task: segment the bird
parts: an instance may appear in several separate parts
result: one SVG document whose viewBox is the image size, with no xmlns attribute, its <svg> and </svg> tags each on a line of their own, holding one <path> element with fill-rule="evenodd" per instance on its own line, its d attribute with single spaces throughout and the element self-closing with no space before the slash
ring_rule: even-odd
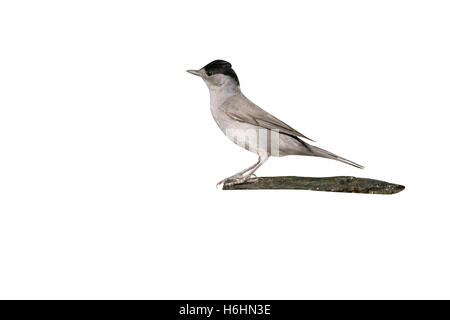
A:
<svg viewBox="0 0 450 320">
<path fill-rule="evenodd" d="M 231 64 L 224 60 L 214 60 L 198 70 L 185 70 L 189 73 L 201 77 L 207 86 L 210 94 L 210 109 L 215 122 L 226 136 L 236 144 L 258 155 L 258 161 L 251 166 L 237 173 L 218 182 L 216 186 L 223 185 L 233 185 L 254 182 L 258 179 L 254 173 L 259 168 L 272 156 L 281 157 L 291 155 L 313 156 L 336 160 L 363 170 L 363 166 L 306 142 L 305 140 L 316 142 L 264 110 L 250 100 L 242 93 L 238 77 Z"/>
</svg>

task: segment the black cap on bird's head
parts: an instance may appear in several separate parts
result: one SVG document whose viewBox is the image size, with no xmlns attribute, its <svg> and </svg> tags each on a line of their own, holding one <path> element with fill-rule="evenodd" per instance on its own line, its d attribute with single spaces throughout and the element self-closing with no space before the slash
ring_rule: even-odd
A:
<svg viewBox="0 0 450 320">
<path fill-rule="evenodd" d="M 237 76 L 235 72 L 232 68 L 232 64 L 228 62 L 223 60 L 214 60 L 208 64 L 203 68 L 208 76 L 210 76 L 216 74 L 223 74 L 232 77 L 237 83 L 239 86 L 239 81 Z"/>
<path fill-rule="evenodd" d="M 199 70 L 186 70 L 190 73 L 203 77 L 206 81 L 208 77 L 212 77 L 212 76 L 220 74 L 228 76 L 232 78 L 236 83 L 239 87 L 239 80 L 235 72 L 232 68 L 231 63 L 223 60 L 214 60 Z"/>
</svg>

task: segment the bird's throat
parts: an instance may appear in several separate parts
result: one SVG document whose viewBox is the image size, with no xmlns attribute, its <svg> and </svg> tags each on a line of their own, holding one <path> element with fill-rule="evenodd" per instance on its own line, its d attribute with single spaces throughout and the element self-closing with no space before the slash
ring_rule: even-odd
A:
<svg viewBox="0 0 450 320">
<path fill-rule="evenodd" d="M 211 107 L 218 107 L 221 105 L 231 97 L 237 95 L 241 95 L 240 87 L 235 85 L 224 85 L 226 86 L 216 87 L 209 87 L 210 97 L 210 101 Z"/>
</svg>

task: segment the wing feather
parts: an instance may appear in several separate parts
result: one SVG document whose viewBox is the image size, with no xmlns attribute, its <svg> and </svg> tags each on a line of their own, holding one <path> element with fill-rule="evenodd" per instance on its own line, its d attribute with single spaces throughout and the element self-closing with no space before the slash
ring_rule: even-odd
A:
<svg viewBox="0 0 450 320">
<path fill-rule="evenodd" d="M 309 140 L 315 142 L 315 141 L 307 137 L 272 115 L 259 107 L 246 98 L 241 96 L 236 98 L 234 97 L 225 102 L 222 106 L 224 113 L 231 118 L 237 121 L 243 122 L 258 126 L 271 130 L 279 130 L 280 133 L 283 133 L 288 135 L 301 137 Z M 242 101 L 245 101 L 245 106 L 242 106 Z M 241 107 L 236 107 L 241 104 Z"/>
</svg>

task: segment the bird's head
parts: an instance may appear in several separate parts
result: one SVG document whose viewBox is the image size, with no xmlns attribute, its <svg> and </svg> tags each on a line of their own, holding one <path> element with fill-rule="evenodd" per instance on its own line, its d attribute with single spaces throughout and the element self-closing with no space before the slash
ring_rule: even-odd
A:
<svg viewBox="0 0 450 320">
<path fill-rule="evenodd" d="M 205 82 L 210 90 L 218 89 L 222 87 L 229 86 L 239 87 L 239 81 L 237 76 L 230 63 L 226 61 L 222 60 L 215 60 L 198 70 L 186 70 L 190 73 L 198 76 L 202 78 Z"/>
</svg>

